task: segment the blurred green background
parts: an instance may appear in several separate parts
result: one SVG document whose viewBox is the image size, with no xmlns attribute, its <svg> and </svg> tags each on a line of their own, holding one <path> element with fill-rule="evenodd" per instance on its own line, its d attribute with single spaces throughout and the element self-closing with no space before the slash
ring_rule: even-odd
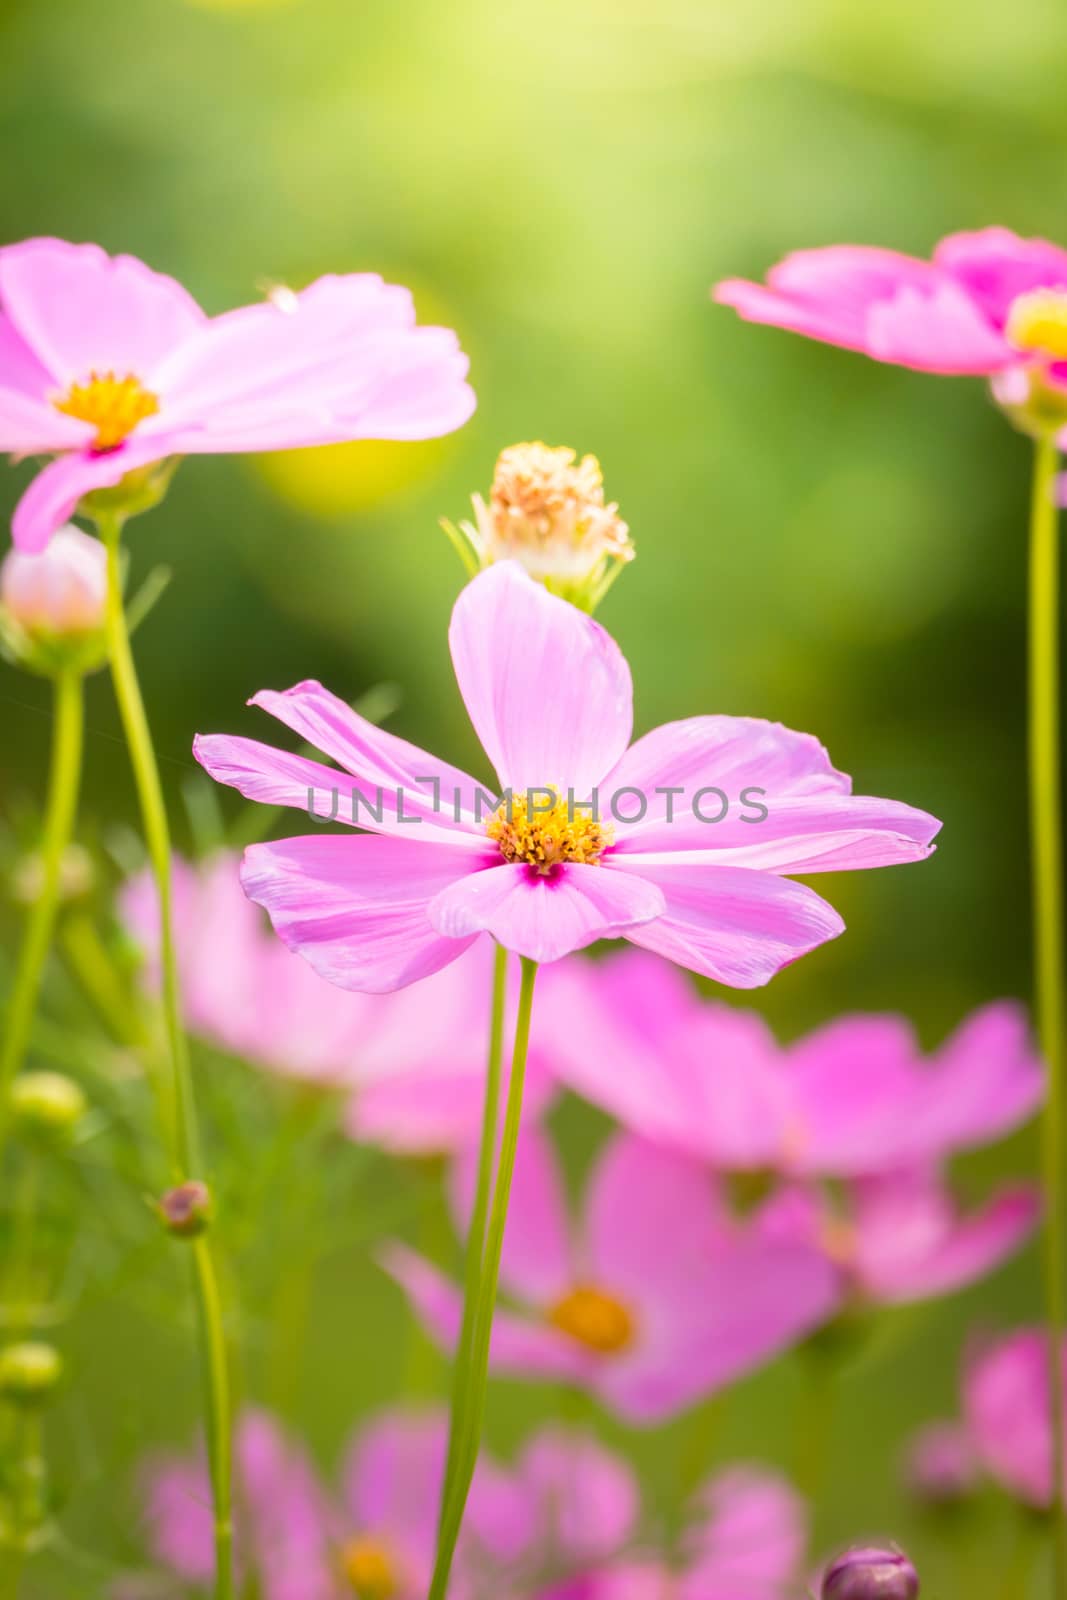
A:
<svg viewBox="0 0 1067 1600">
<path fill-rule="evenodd" d="M 941 233 L 993 223 L 1067 237 L 1067 12 L 1059 0 L 903 0 L 873 8 L 845 0 L 490 0 L 228 0 L 0 0 L 1 235 L 91 238 L 178 276 L 211 312 L 255 297 L 269 281 L 301 285 L 322 271 L 373 269 L 414 287 L 423 317 L 455 325 L 471 355 L 479 412 L 454 439 L 410 447 L 366 445 L 275 460 L 194 460 L 180 470 L 164 508 L 130 527 L 134 577 L 164 561 L 175 578 L 136 644 L 175 812 L 195 730 L 268 731 L 243 702 L 255 690 L 318 675 L 346 699 L 385 679 L 403 693 L 391 726 L 447 756 L 473 762 L 475 748 L 447 666 L 445 628 L 461 575 L 436 519 L 463 515 L 504 444 L 534 437 L 595 452 L 640 550 L 601 613 L 635 668 L 638 727 L 705 710 L 767 715 L 818 734 L 861 791 L 904 798 L 945 818 L 942 849 L 925 867 L 823 881 L 850 926 L 846 937 L 785 973 L 754 1001 L 787 1036 L 846 1008 L 902 1009 L 934 1043 L 977 1001 L 1028 988 L 1028 929 L 1022 672 L 1027 451 L 975 384 L 914 376 L 740 322 L 707 299 L 714 278 L 759 274 L 786 249 L 846 240 L 926 253 Z M 851 1379 L 837 1425 L 819 1539 L 885 1531 L 913 1539 L 933 1573 L 951 1573 L 898 1496 L 898 1444 L 912 1421 L 954 1408 L 956 1361 L 968 1326 L 1035 1315 L 1037 1273 L 1030 1257 L 985 1287 L 895 1322 L 885 1348 Z M 128 1470 L 142 1438 L 186 1437 L 194 1425 L 187 1350 L 119 1298 L 82 1319 L 67 1339 L 81 1381 L 60 1428 L 71 1525 L 98 1546 L 132 1530 Z M 399 1299 L 354 1246 L 322 1272 L 295 1412 L 326 1460 L 359 1410 L 398 1391 L 402 1378 Z M 1 668 L 0 804 L 15 808 L 40 791 L 48 736 L 47 686 Z M 737 1390 L 718 1410 L 715 1450 L 790 1459 L 797 1375 L 789 1364 Z M 86 811 L 101 820 L 132 817 L 130 782 L 106 679 L 91 688 Z M 537 1413 L 544 1394 L 501 1386 L 492 1397 L 492 1433 L 505 1440 Z M 684 1426 L 634 1445 L 655 1492 L 683 1448 Z M 968 1166 L 974 1180 L 1033 1164 L 1031 1139 Z M 75 1568 L 37 1577 L 41 1597 L 82 1592 Z M 5 518 L 30 468 L 4 469 L 0 509 Z M 123 1441 L 102 1474 L 91 1440 L 109 1432 Z"/>
</svg>

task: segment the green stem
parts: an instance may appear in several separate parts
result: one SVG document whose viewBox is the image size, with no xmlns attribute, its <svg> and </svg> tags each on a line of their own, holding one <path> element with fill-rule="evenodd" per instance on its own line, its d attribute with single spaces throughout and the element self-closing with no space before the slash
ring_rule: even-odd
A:
<svg viewBox="0 0 1067 1600">
<path fill-rule="evenodd" d="M 1039 1040 L 1047 1067 L 1047 1094 L 1042 1127 L 1042 1168 L 1045 1200 L 1044 1275 L 1050 1348 L 1049 1373 L 1052 1426 L 1053 1507 L 1053 1590 L 1056 1600 L 1067 1600 L 1067 1519 L 1064 1508 L 1065 1433 L 1063 1354 L 1067 1284 L 1065 1280 L 1064 1208 L 1067 1197 L 1064 1175 L 1064 1090 L 1065 1062 L 1063 865 L 1059 687 L 1059 547 L 1055 490 L 1059 454 L 1053 438 L 1036 442 L 1030 529 L 1029 616 L 1029 761 L 1035 996 Z"/>
<path fill-rule="evenodd" d="M 487 1229 L 474 1323 L 466 1401 L 466 1414 L 460 1433 L 451 1492 L 446 1492 L 444 1516 L 438 1542 L 434 1573 L 428 1600 L 445 1600 L 454 1553 L 475 1468 L 483 1425 L 492 1326 L 506 1221 L 519 1132 L 537 964 L 523 957 L 521 983 L 512 1062 L 495 1185 Z"/>
<path fill-rule="evenodd" d="M 498 1125 L 507 981 L 507 952 L 501 945 L 495 950 L 488 1059 L 475 1194 L 466 1247 L 464 1305 L 461 1329 L 454 1362 L 449 1441 L 442 1490 L 438 1530 L 439 1538 L 443 1530 L 449 1499 L 453 1488 L 468 1397 L 470 1363 L 487 1222 L 491 1194 Z"/>
<path fill-rule="evenodd" d="M 123 601 L 120 543 L 123 520 L 112 514 L 101 514 L 97 523 L 107 550 L 107 598 L 106 623 L 109 663 L 134 774 L 148 851 L 156 884 L 159 906 L 163 1004 L 171 1070 L 168 1127 L 171 1162 L 176 1182 L 185 1182 L 197 1165 L 198 1145 L 186 1042 L 182 1024 L 177 956 L 173 931 L 170 833 L 159 771 L 132 652 Z M 232 1491 L 230 1389 L 224 1326 L 215 1270 L 206 1236 L 194 1241 L 194 1274 L 202 1351 L 202 1367 L 214 1507 L 216 1566 L 214 1600 L 231 1600 L 233 1593 L 231 1513 Z"/>
<path fill-rule="evenodd" d="M 63 859 L 73 831 L 80 778 L 84 726 L 82 677 L 69 670 L 56 677 L 54 688 L 54 718 L 50 778 L 41 846 L 43 877 L 40 891 L 30 910 L 8 1008 L 8 1023 L 0 1055 L 0 1149 L 10 1121 L 10 1087 L 24 1057 L 37 1000 L 42 973 L 51 941 L 60 897 Z"/>
</svg>

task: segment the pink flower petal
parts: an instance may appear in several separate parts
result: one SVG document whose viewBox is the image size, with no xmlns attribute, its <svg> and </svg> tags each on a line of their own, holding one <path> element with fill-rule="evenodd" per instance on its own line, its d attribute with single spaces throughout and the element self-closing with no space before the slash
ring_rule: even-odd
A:
<svg viewBox="0 0 1067 1600">
<path fill-rule="evenodd" d="M 632 872 L 663 890 L 668 909 L 654 921 L 626 930 L 627 939 L 694 971 L 733 987 L 748 988 L 764 985 L 777 971 L 842 932 L 844 925 L 837 913 L 809 888 L 767 873 L 690 862 L 683 856 L 614 853 L 611 858 L 611 867 Z"/>
<path fill-rule="evenodd" d="M 371 835 L 346 836 L 326 835 L 251 846 L 245 854 L 241 880 L 248 896 L 267 911 L 279 938 L 309 961 L 318 973 L 340 987 L 375 993 L 389 992 L 434 972 L 461 955 L 472 940 L 442 938 L 427 918 L 427 905 L 442 888 L 470 870 L 467 851 Z"/>
<path fill-rule="evenodd" d="M 1019 295 L 1041 287 L 1067 288 L 1067 251 L 1042 239 L 1025 239 L 1002 227 L 991 227 L 979 231 L 953 234 L 941 240 L 934 253 L 934 264 L 953 277 L 998 326 L 1003 325 L 1014 299 Z"/>
<path fill-rule="evenodd" d="M 7 316 L 0 312 L 0 450 L 14 454 L 30 454 L 89 445 L 94 435 L 91 425 L 60 413 L 50 401 L 58 394 L 56 382 L 39 361 Z"/>
<path fill-rule="evenodd" d="M 435 929 L 449 938 L 467 938 L 488 931 L 506 949 L 537 962 L 553 962 L 598 940 L 631 930 L 656 918 L 665 906 L 663 895 L 653 882 L 609 871 L 600 865 L 568 865 L 550 876 L 540 876 L 521 862 L 456 879 L 432 903 L 429 914 Z"/>
<path fill-rule="evenodd" d="M 964 1412 L 969 1432 L 984 1467 L 1013 1494 L 1032 1505 L 1044 1507 L 1050 1502 L 1053 1479 L 1048 1335 L 1044 1329 L 1023 1329 L 974 1354 L 964 1375 Z"/>
<path fill-rule="evenodd" d="M 898 1303 L 949 1293 L 988 1274 L 1018 1250 L 1035 1229 L 1040 1213 L 1040 1196 L 1035 1186 L 1021 1185 L 1001 1190 L 983 1209 L 966 1218 L 957 1218 L 950 1198 L 936 1180 L 919 1174 L 869 1180 L 857 1186 L 856 1223 L 858 1240 L 856 1265 L 866 1292 L 880 1301 Z"/>
<path fill-rule="evenodd" d="M 436 1410 L 424 1413 L 393 1411 L 383 1413 L 363 1428 L 348 1451 L 342 1471 L 343 1496 L 353 1535 L 379 1538 L 404 1559 L 405 1577 L 420 1590 L 429 1584 L 436 1538 L 438 1510 L 447 1447 L 448 1421 L 445 1412 Z"/>
<path fill-rule="evenodd" d="M 499 862 L 499 853 L 483 833 L 474 834 L 445 816 L 440 826 L 435 820 L 432 795 L 424 789 L 416 792 L 403 788 L 399 799 L 396 786 L 388 782 L 379 785 L 380 770 L 360 779 L 305 757 L 239 736 L 197 735 L 193 744 L 193 755 L 215 780 L 237 789 L 245 798 L 270 805 L 280 805 L 304 810 L 324 823 L 335 821 L 401 837 L 405 842 L 457 847 L 457 860 L 468 859 L 472 871 L 479 863 L 487 865 Z M 427 767 L 433 771 L 433 757 L 425 757 Z"/>
<path fill-rule="evenodd" d="M 456 676 L 471 720 L 502 785 L 518 792 L 545 785 L 573 788 L 576 800 L 585 800 L 626 749 L 632 726 L 632 686 L 629 668 L 617 645 L 600 625 L 529 578 L 518 564 L 504 561 L 479 574 L 460 594 L 453 612 L 449 639 Z"/>
<path fill-rule="evenodd" d="M 580 1565 L 609 1559 L 634 1533 L 639 1511 L 639 1490 L 630 1466 L 589 1436 L 557 1425 L 542 1428 L 525 1447 L 519 1462 L 519 1476 L 539 1511 L 538 1551 L 551 1551 L 569 1565 Z"/>
<path fill-rule="evenodd" d="M 983 1144 L 1011 1132 L 1034 1114 L 1044 1099 L 1045 1073 L 1031 1038 L 1025 1009 L 1010 1001 L 991 1003 L 972 1014 L 944 1044 L 923 1079 L 928 1092 L 914 1114 L 912 1134 L 916 1153 L 936 1154 Z"/>
<path fill-rule="evenodd" d="M 924 371 L 956 375 L 989 376 L 1015 360 L 1017 354 L 993 328 L 968 294 L 949 279 L 929 290 L 904 287 L 891 299 L 872 306 L 867 319 L 867 343 L 869 352 L 875 359 Z"/>
<path fill-rule="evenodd" d="M 842 1017 L 800 1039 L 785 1055 L 784 1074 L 791 1101 L 784 1154 L 789 1169 L 797 1173 L 846 1176 L 899 1168 L 913 1151 L 912 1130 L 923 1079 L 917 1066 L 918 1044 L 911 1026 L 903 1017 L 858 1015 Z"/>
<path fill-rule="evenodd" d="M 149 389 L 160 362 L 207 321 L 201 310 L 180 284 L 129 256 L 110 257 L 95 245 L 73 245 L 59 239 L 37 238 L 0 249 L 0 301 L 20 334 L 62 390 L 95 372 L 137 376 Z"/>
<path fill-rule="evenodd" d="M 55 530 L 70 520 L 83 496 L 94 490 L 113 487 L 129 472 L 161 459 L 169 452 L 155 440 L 134 439 L 102 455 L 80 452 L 61 456 L 47 466 L 33 479 L 18 503 L 12 521 L 12 534 L 15 546 L 29 554 L 44 549 Z"/>
<path fill-rule="evenodd" d="M 572 1247 L 563 1176 L 551 1142 L 537 1129 L 529 1126 L 522 1131 L 518 1145 L 501 1264 L 501 1282 L 518 1298 L 536 1304 L 549 1304 L 561 1298 L 575 1284 L 577 1268 Z M 451 1180 L 452 1207 L 460 1231 L 465 1235 L 474 1199 L 477 1171 L 477 1150 L 469 1149 L 454 1164 Z"/>
<path fill-rule="evenodd" d="M 480 791 L 485 799 L 485 788 L 463 772 L 368 721 L 315 680 L 305 681 L 282 693 L 262 690 L 248 702 L 266 711 L 331 758 L 353 776 L 373 807 L 383 793 L 391 815 L 396 809 L 396 790 L 403 789 L 403 812 L 408 819 L 417 816 L 444 829 L 461 827 L 485 842 L 485 823 L 491 810 L 483 803 L 480 822 L 475 815 L 475 797 Z M 368 827 L 376 826 L 369 808 L 360 808 L 359 819 Z"/>
<path fill-rule="evenodd" d="M 742 1597 L 746 1600 L 772 1600 L 790 1593 L 789 1584 L 797 1578 L 807 1545 L 808 1520 L 803 1500 L 787 1481 L 779 1475 L 754 1468 L 739 1467 L 720 1472 L 707 1483 L 697 1496 L 697 1505 L 704 1515 L 691 1524 L 685 1546 L 686 1566 L 678 1600 L 704 1600 L 707 1596 Z"/>
</svg>

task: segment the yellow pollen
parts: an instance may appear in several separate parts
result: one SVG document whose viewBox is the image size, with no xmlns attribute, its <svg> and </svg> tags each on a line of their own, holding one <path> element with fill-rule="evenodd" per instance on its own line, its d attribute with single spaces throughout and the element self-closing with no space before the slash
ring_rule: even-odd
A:
<svg viewBox="0 0 1067 1600">
<path fill-rule="evenodd" d="M 564 864 L 597 864 L 603 851 L 613 842 L 614 834 L 610 826 L 599 823 L 586 809 L 553 786 L 547 785 L 505 799 L 487 826 L 487 833 L 498 845 L 505 860 L 510 863 L 525 862 L 545 877 Z"/>
<path fill-rule="evenodd" d="M 827 1216 L 822 1225 L 821 1236 L 822 1248 L 831 1261 L 840 1268 L 848 1268 L 854 1261 L 858 1242 L 856 1230 L 853 1224 L 845 1219 L 837 1216 Z"/>
<path fill-rule="evenodd" d="M 344 1576 L 358 1600 L 391 1600 L 398 1588 L 398 1577 L 393 1559 L 387 1547 L 380 1541 L 371 1536 L 357 1536 L 345 1544 L 341 1551 L 341 1566 Z"/>
<path fill-rule="evenodd" d="M 591 1285 L 578 1285 L 554 1305 L 548 1313 L 548 1320 L 552 1325 L 593 1351 L 606 1355 L 620 1353 L 632 1343 L 634 1332 L 633 1318 L 627 1306 L 607 1293 Z"/>
<path fill-rule="evenodd" d="M 67 394 L 52 403 L 59 412 L 94 425 L 97 431 L 92 448 L 99 453 L 113 449 L 123 442 L 139 423 L 159 411 L 158 397 L 145 389 L 134 375 L 119 377 L 112 371 L 100 374 L 94 371 L 85 383 L 73 383 Z"/>
<path fill-rule="evenodd" d="M 1011 305 L 1006 327 L 1006 337 L 1018 350 L 1039 352 L 1054 360 L 1067 360 L 1067 289 L 1039 289 L 1018 296 Z"/>
<path fill-rule="evenodd" d="M 585 547 L 591 553 L 628 561 L 634 554 L 627 525 L 618 514 L 617 504 L 605 502 L 602 472 L 598 459 L 590 454 L 579 459 L 573 449 L 534 442 L 518 444 L 505 449 L 498 458 L 487 509 L 489 526 L 498 550 L 497 558 L 525 549 L 547 553 L 555 546 L 560 556 L 569 548 Z"/>
</svg>

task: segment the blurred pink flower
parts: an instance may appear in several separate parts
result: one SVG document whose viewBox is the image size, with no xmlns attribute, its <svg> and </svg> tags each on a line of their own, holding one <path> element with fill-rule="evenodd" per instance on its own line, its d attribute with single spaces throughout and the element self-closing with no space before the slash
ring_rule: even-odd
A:
<svg viewBox="0 0 1067 1600">
<path fill-rule="evenodd" d="M 706 716 L 663 726 L 631 745 L 632 689 L 629 668 L 613 640 L 593 620 L 536 584 L 514 563 L 500 563 L 473 579 L 456 602 L 449 638 L 461 694 L 503 789 L 516 797 L 511 819 L 504 803 L 487 824 L 480 815 L 486 792 L 476 781 L 365 721 L 315 682 L 301 684 L 284 694 L 262 691 L 252 701 L 341 763 L 344 773 L 244 738 L 199 736 L 194 753 L 210 774 L 254 800 L 305 808 L 316 790 L 353 792 L 353 820 L 381 835 L 301 837 L 248 849 L 242 878 L 249 897 L 266 907 L 280 937 L 340 987 L 386 992 L 424 977 L 455 959 L 480 932 L 533 961 L 552 962 L 603 937 L 625 937 L 727 985 L 753 987 L 842 930 L 840 917 L 810 889 L 783 876 L 923 859 L 939 826 L 931 816 L 895 802 L 855 796 L 814 739 L 756 720 Z M 755 826 L 736 812 L 714 825 L 690 803 L 703 786 L 759 789 L 768 815 Z M 607 805 L 620 795 L 643 802 L 640 820 L 607 824 Z M 541 788 L 557 800 L 536 822 L 522 797 Z M 596 822 L 581 805 L 601 796 L 605 817 Z"/>
<path fill-rule="evenodd" d="M 1045 1079 L 1020 1005 L 1000 1001 L 974 1012 L 930 1059 L 925 1058 L 907 1020 L 889 1015 L 845 1016 L 786 1046 L 779 1045 L 759 1015 L 701 999 L 678 970 L 644 952 L 622 951 L 596 963 L 555 968 L 543 976 L 540 1012 L 554 1070 L 567 1085 L 640 1133 L 704 1158 L 720 1169 L 756 1170 L 804 1176 L 848 1177 L 897 1170 L 991 1141 L 1025 1122 L 1042 1101 Z"/>
<path fill-rule="evenodd" d="M 528 1130 L 520 1140 L 501 1268 L 501 1286 L 514 1303 L 496 1311 L 490 1361 L 494 1370 L 567 1382 L 589 1390 L 609 1409 L 637 1423 L 650 1423 L 671 1415 L 777 1355 L 832 1315 L 839 1299 L 838 1275 L 818 1244 L 806 1238 L 781 1238 L 732 1218 L 703 1165 L 627 1134 L 616 1135 L 601 1152 L 587 1185 L 580 1220 L 569 1219 L 563 1183 L 552 1147 L 536 1130 Z M 406 1247 L 395 1243 L 382 1251 L 382 1263 L 403 1288 L 435 1339 L 450 1349 L 459 1330 L 462 1295 L 435 1268 Z M 466 1155 L 455 1164 L 453 1199 L 458 1225 L 465 1221 L 474 1184 L 474 1161 Z"/>
<path fill-rule="evenodd" d="M 318 1083 L 348 1094 L 343 1124 L 353 1139 L 404 1154 L 448 1153 L 479 1139 L 488 1041 L 492 950 L 489 939 L 477 939 L 465 955 L 414 990 L 385 995 L 361 995 L 335 988 L 273 936 L 265 917 L 241 890 L 238 856 L 224 850 L 197 867 L 174 858 L 174 923 L 187 1025 L 193 1032 L 224 1050 L 281 1075 Z M 145 981 L 157 990 L 159 924 L 154 879 L 147 870 L 128 882 L 120 896 L 120 915 L 147 955 Z M 555 1088 L 540 1041 L 540 1018 L 536 1019 L 528 1064 L 525 1102 L 528 1114 L 537 1115 L 548 1103 Z"/>
<path fill-rule="evenodd" d="M 1067 252 L 1041 239 L 1024 239 L 1001 227 L 951 235 L 940 241 L 929 262 L 885 249 L 843 245 L 794 252 L 770 270 L 765 285 L 730 278 L 713 290 L 715 300 L 733 307 L 746 320 L 769 324 L 865 354 L 880 361 L 936 373 L 996 377 L 1007 403 L 1025 399 L 1032 372 L 1058 389 L 1067 389 Z"/>
<path fill-rule="evenodd" d="M 248 1411 L 241 1417 L 235 1440 L 237 1513 L 235 1548 L 237 1568 L 244 1582 L 252 1572 L 257 1575 L 263 1600 L 339 1600 L 328 1536 L 330 1505 L 305 1454 L 282 1435 L 276 1423 L 264 1412 Z M 213 1519 L 207 1466 L 201 1458 L 161 1453 L 147 1462 L 143 1475 L 149 1549 L 157 1562 L 183 1582 L 198 1589 L 209 1589 L 214 1575 Z"/>
<path fill-rule="evenodd" d="M 979 1211 L 964 1216 L 943 1177 L 935 1165 L 850 1181 L 836 1187 L 833 1196 L 815 1184 L 786 1186 L 769 1200 L 759 1212 L 758 1223 L 771 1237 L 803 1240 L 822 1248 L 841 1273 L 844 1287 L 862 1301 L 883 1304 L 906 1303 L 950 1293 L 982 1278 L 1014 1254 L 1035 1230 L 1041 1211 L 1040 1188 L 1035 1184 L 1006 1185 Z"/>
<path fill-rule="evenodd" d="M 965 1366 L 963 1385 L 964 1421 L 981 1465 L 1008 1493 L 1035 1507 L 1048 1507 L 1052 1497 L 1052 1450 L 1048 1335 L 1044 1329 L 1022 1329 L 974 1350 Z"/>
<path fill-rule="evenodd" d="M 57 532 L 48 550 L 33 556 L 17 550 L 9 551 L 0 565 L 0 604 L 27 634 L 66 637 L 92 632 L 103 628 L 106 596 L 106 551 L 101 542 L 73 526 L 65 526 Z"/>
<path fill-rule="evenodd" d="M 931 1505 L 949 1505 L 966 1498 L 976 1486 L 978 1465 L 972 1441 L 965 1427 L 954 1421 L 937 1421 L 921 1427 L 909 1441 L 904 1464 L 905 1484 L 918 1501 Z"/>
<path fill-rule="evenodd" d="M 468 365 L 451 330 L 416 326 L 410 293 L 371 274 L 322 277 L 302 292 L 278 291 L 267 300 L 210 319 L 178 283 L 129 256 L 110 257 L 98 247 L 39 237 L 0 250 L 0 449 L 19 455 L 57 453 L 21 499 L 13 521 L 14 542 L 26 551 L 40 550 L 88 492 L 116 485 L 127 472 L 176 455 L 285 449 L 359 438 L 419 439 L 449 432 L 464 422 L 474 408 L 474 396 L 464 380 Z"/>
<path fill-rule="evenodd" d="M 807 1540 L 807 1520 L 804 1505 L 793 1489 L 778 1475 L 752 1468 L 729 1468 L 711 1479 L 694 1498 L 689 1511 L 679 1566 L 672 1568 L 656 1558 L 637 1555 L 590 1570 L 576 1578 L 538 1593 L 538 1600 L 784 1600 L 799 1592 L 797 1585 Z"/>
</svg>

